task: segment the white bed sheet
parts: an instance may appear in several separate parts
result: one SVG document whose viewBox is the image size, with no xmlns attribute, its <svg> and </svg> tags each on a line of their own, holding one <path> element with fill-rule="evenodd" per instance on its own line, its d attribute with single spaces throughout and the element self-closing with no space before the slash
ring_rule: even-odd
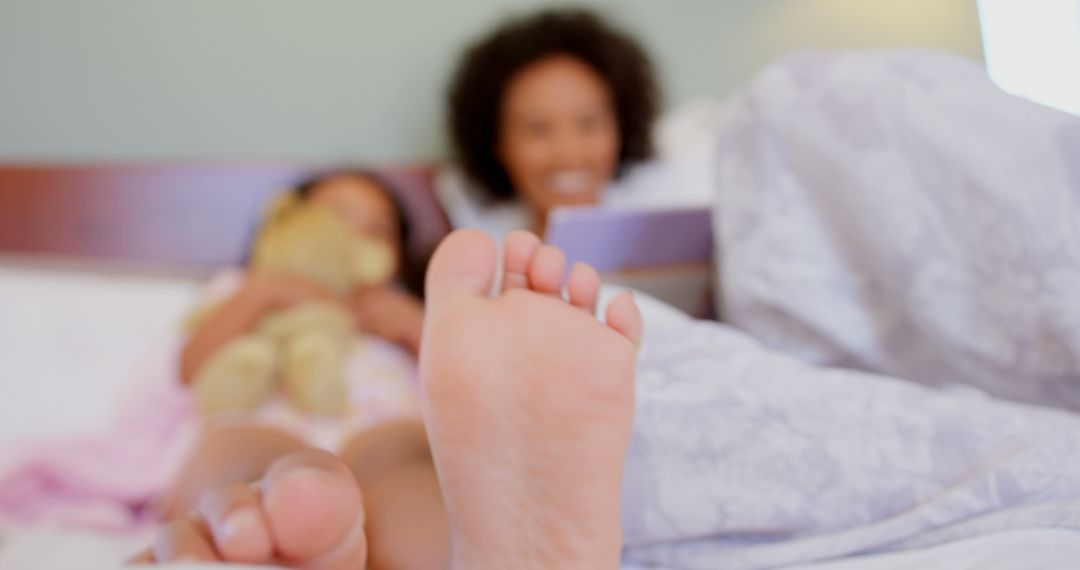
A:
<svg viewBox="0 0 1080 570">
<path fill-rule="evenodd" d="M 791 567 L 787 570 L 947 570 L 974 568 L 982 570 L 1063 570 L 1075 568 L 1080 557 L 1080 533 L 1065 530 L 1048 529 L 1015 531 L 952 543 L 933 548 L 885 555 L 860 557 L 809 566 Z M 68 570 L 75 568 L 86 570 L 118 570 L 122 568 L 152 568 L 148 566 L 122 566 L 124 560 L 140 549 L 141 542 L 84 532 L 39 530 L 20 533 L 11 537 L 6 548 L 0 550 L 0 570 Z M 240 567 L 203 564 L 172 564 L 152 567 L 176 570 L 226 570 Z M 716 570 L 723 570 L 723 561 L 717 561 Z"/>
<path fill-rule="evenodd" d="M 0 447 L 28 438 L 61 437 L 92 432 L 106 427 L 121 393 L 131 381 L 136 365 L 175 334 L 178 323 L 193 305 L 202 280 L 196 277 L 141 276 L 121 273 L 106 273 L 24 266 L 0 258 Z"/>
</svg>

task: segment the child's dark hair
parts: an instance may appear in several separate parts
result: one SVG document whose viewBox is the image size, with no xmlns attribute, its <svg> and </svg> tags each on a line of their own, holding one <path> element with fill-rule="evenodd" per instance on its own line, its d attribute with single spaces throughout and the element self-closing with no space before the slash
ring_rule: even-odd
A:
<svg viewBox="0 0 1080 570">
<path fill-rule="evenodd" d="M 382 190 L 393 206 L 396 218 L 400 256 L 400 282 L 408 291 L 423 299 L 425 263 L 413 258 L 411 244 L 412 229 L 407 210 L 398 194 L 398 190 L 383 177 L 372 171 L 360 169 L 346 169 L 322 172 L 311 176 L 301 181 L 294 187 L 294 191 L 303 199 L 309 198 L 318 187 L 332 179 L 343 178 L 353 178 L 370 182 Z"/>
<path fill-rule="evenodd" d="M 550 56 L 568 55 L 586 64 L 601 77 L 611 93 L 621 141 L 618 157 L 618 175 L 622 174 L 628 164 L 650 158 L 653 152 L 651 129 L 659 110 L 661 97 L 652 62 L 646 53 L 632 37 L 613 27 L 596 14 L 583 8 L 545 10 L 527 17 L 511 19 L 466 51 L 450 84 L 448 102 L 449 131 L 456 156 L 466 173 L 493 202 L 514 197 L 511 181 L 496 153 L 502 100 L 507 87 L 517 73 L 528 66 Z"/>
</svg>

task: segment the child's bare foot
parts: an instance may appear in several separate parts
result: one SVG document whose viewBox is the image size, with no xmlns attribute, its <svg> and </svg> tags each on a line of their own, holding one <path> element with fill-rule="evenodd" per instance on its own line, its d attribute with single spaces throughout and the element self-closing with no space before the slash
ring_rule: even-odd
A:
<svg viewBox="0 0 1080 570">
<path fill-rule="evenodd" d="M 620 500 L 622 469 L 630 435 L 634 402 L 634 360 L 642 325 L 633 299 L 627 293 L 610 303 L 606 326 L 593 318 L 600 281 L 595 271 L 585 265 L 574 266 L 567 285 L 569 304 L 559 297 L 565 265 L 564 254 L 522 231 L 505 240 L 505 276 L 501 294 L 494 299 L 487 298 L 496 268 L 496 245 L 481 232 L 459 231 L 446 239 L 435 254 L 427 277 L 428 304 L 421 359 L 426 424 L 451 525 L 454 568 L 463 569 L 550 568 L 615 569 L 618 565 L 621 546 Z"/>
<path fill-rule="evenodd" d="M 352 474 L 335 456 L 317 450 L 304 450 L 287 455 L 272 465 L 258 486 L 238 485 L 219 487 L 206 494 L 195 514 L 171 522 L 160 531 L 152 549 L 134 562 L 207 561 L 280 565 L 308 570 L 353 570 L 366 567 L 367 549 L 364 534 L 364 514 L 358 485 Z"/>
</svg>

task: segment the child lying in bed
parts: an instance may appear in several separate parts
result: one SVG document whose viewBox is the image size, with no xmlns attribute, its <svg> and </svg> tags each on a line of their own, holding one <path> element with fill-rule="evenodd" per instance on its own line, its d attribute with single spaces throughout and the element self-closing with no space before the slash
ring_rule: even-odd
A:
<svg viewBox="0 0 1080 570">
<path fill-rule="evenodd" d="M 366 286 L 342 298 L 318 285 L 297 278 L 276 274 L 239 272 L 222 277 L 211 289 L 225 299 L 192 333 L 181 353 L 181 379 L 187 384 L 207 358 L 235 337 L 247 333 L 270 311 L 311 300 L 336 301 L 347 307 L 369 338 L 352 346 L 345 365 L 353 414 L 341 418 L 315 417 L 277 400 L 249 413 L 221 415 L 206 420 L 202 435 L 163 510 L 166 517 L 196 508 L 205 490 L 231 484 L 246 484 L 263 476 L 268 466 L 281 456 L 312 445 L 341 456 L 359 482 L 367 503 L 366 528 L 372 558 L 389 567 L 435 567 L 445 564 L 447 539 L 442 503 L 417 405 L 414 357 L 419 349 L 423 310 L 418 294 L 403 287 L 404 262 L 399 261 L 394 275 L 388 282 Z M 298 188 L 301 198 L 323 204 L 338 213 L 359 236 L 389 245 L 398 260 L 404 260 L 407 220 L 395 197 L 374 177 L 360 172 L 343 172 L 316 178 Z M 251 523 L 241 516 L 230 522 L 239 527 Z"/>
</svg>

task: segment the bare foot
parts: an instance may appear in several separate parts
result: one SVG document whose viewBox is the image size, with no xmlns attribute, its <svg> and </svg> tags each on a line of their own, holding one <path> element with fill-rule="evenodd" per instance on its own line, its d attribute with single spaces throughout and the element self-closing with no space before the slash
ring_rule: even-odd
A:
<svg viewBox="0 0 1080 570">
<path fill-rule="evenodd" d="M 196 512 L 168 523 L 155 540 L 153 548 L 133 562 L 210 561 L 255 564 L 272 564 L 307 570 L 354 570 L 366 567 L 367 549 L 364 533 L 364 514 L 359 487 L 351 472 L 333 455 L 314 450 L 303 450 L 287 455 L 274 463 L 257 486 L 237 484 L 219 487 L 205 494 Z"/>
<path fill-rule="evenodd" d="M 426 424 L 451 526 L 453 567 L 460 570 L 552 568 L 601 570 L 618 568 L 621 545 L 620 501 L 622 470 L 631 431 L 634 401 L 634 361 L 641 330 L 640 316 L 629 293 L 618 297 L 609 306 L 606 326 L 593 317 L 600 280 L 595 271 L 586 265 L 575 265 L 567 281 L 568 303 L 560 297 L 566 260 L 561 252 L 523 231 L 508 236 L 505 246 L 505 276 L 501 294 L 493 299 L 487 297 L 496 267 L 496 245 L 482 232 L 460 230 L 447 238 L 435 253 L 427 278 L 428 303 L 421 359 Z"/>
</svg>

